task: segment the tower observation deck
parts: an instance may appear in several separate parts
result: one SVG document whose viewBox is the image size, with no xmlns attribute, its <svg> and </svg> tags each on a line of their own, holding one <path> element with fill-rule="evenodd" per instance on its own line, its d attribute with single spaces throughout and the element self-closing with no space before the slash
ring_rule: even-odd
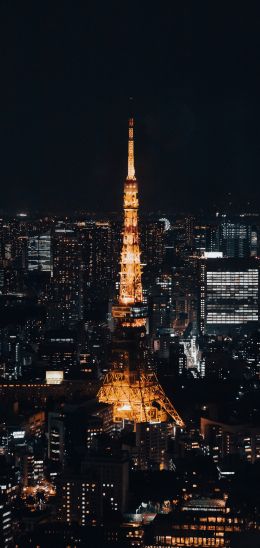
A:
<svg viewBox="0 0 260 548">
<path fill-rule="evenodd" d="M 178 426 L 183 427 L 184 423 L 160 385 L 154 371 L 147 364 L 147 351 L 146 335 L 147 309 L 143 302 L 138 221 L 138 183 L 135 175 L 134 154 L 134 120 L 130 117 L 128 132 L 128 173 L 124 185 L 124 217 L 122 247 L 120 265 L 120 284 L 118 300 L 111 310 L 116 326 L 113 338 L 112 362 L 110 371 L 106 375 L 97 396 L 99 401 L 113 406 L 113 417 L 115 422 L 126 420 L 136 423 L 145 422 L 164 422 L 171 418 Z"/>
</svg>

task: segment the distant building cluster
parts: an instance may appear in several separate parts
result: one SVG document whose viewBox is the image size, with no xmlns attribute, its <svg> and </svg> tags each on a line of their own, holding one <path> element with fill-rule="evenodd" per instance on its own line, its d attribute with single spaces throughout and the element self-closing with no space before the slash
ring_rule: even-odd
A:
<svg viewBox="0 0 260 548">
<path fill-rule="evenodd" d="M 260 513 L 256 503 L 254 517 L 239 498 L 245 480 L 251 497 L 260 459 L 259 383 L 260 369 L 259 294 L 259 235 L 260 219 L 256 216 L 217 215 L 214 219 L 156 214 L 140 217 L 140 234 L 143 298 L 147 313 L 147 349 L 142 351 L 148 369 L 156 373 L 167 395 L 172 398 L 185 421 L 185 428 L 179 429 L 171 421 L 137 424 L 134 433 L 127 422 L 114 423 L 111 407 L 96 402 L 95 397 L 104 376 L 115 359 L 125 363 L 123 354 L 111 357 L 113 327 L 112 306 L 119 294 L 119 280 L 122 221 L 113 215 L 93 216 L 80 214 L 71 218 L 2 217 L 0 229 L 0 386 L 2 422 L 0 428 L 0 537 L 4 546 L 12 546 L 19 538 L 19 547 L 35 542 L 46 546 L 53 538 L 57 544 L 90 542 L 93 546 L 141 546 L 145 547 L 190 546 L 235 546 L 237 535 L 257 535 Z"/>
</svg>

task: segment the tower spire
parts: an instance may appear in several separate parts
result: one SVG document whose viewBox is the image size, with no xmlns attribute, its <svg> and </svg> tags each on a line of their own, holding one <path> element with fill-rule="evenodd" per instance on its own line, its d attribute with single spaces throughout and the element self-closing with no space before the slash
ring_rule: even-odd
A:
<svg viewBox="0 0 260 548">
<path fill-rule="evenodd" d="M 129 120 L 129 126 L 128 147 L 128 172 L 127 179 L 130 180 L 135 180 L 135 176 L 134 155 L 134 119 L 131 117 Z"/>
<path fill-rule="evenodd" d="M 148 368 L 146 363 L 147 349 L 145 334 L 146 328 L 147 309 L 143 301 L 138 222 L 138 184 L 135 176 L 134 161 L 134 149 L 133 118 L 129 118 L 128 164 L 128 174 L 124 184 L 124 213 L 123 236 L 120 265 L 120 283 L 118 301 L 112 308 L 112 315 L 116 323 L 115 335 L 112 339 L 112 368 L 105 376 L 103 384 L 98 393 L 99 402 L 106 403 L 113 406 L 113 422 L 120 422 L 126 420 L 136 423 L 145 422 L 166 422 L 170 416 L 178 426 L 184 427 L 183 421 L 164 392 L 158 381 L 156 374 Z"/>
<path fill-rule="evenodd" d="M 124 215 L 123 238 L 121 256 L 120 281 L 119 304 L 122 307 L 121 314 L 125 315 L 130 313 L 123 307 L 128 307 L 143 302 L 141 274 L 140 252 L 138 223 L 138 184 L 135 176 L 134 159 L 134 123 L 133 118 L 129 118 L 129 125 L 128 156 L 128 174 L 124 184 Z M 144 325 L 146 318 L 136 319 L 132 323 Z M 118 313 L 118 307 L 116 313 Z"/>
</svg>

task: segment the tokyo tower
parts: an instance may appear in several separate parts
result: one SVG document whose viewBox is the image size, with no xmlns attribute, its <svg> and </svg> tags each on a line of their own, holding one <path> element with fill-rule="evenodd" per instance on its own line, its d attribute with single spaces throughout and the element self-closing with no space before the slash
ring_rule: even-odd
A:
<svg viewBox="0 0 260 548">
<path fill-rule="evenodd" d="M 112 342 L 113 348 L 111 369 L 106 375 L 97 396 L 99 401 L 113 406 L 113 422 L 130 421 L 134 423 L 149 422 L 164 422 L 171 418 L 178 426 L 183 427 L 184 423 L 159 383 L 155 373 L 147 364 L 146 326 L 147 320 L 147 308 L 143 302 L 138 223 L 138 183 L 135 175 L 134 156 L 134 120 L 130 117 L 129 122 L 128 155 L 128 173 L 124 185 L 124 215 L 123 236 L 120 267 L 120 284 L 118 301 L 112 309 L 112 315 L 116 326 Z"/>
</svg>

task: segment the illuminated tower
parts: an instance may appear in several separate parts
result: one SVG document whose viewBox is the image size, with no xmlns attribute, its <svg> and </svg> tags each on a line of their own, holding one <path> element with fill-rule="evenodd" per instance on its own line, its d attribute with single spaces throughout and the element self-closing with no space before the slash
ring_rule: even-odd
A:
<svg viewBox="0 0 260 548">
<path fill-rule="evenodd" d="M 128 174 L 124 184 L 124 215 L 123 238 L 121 257 L 120 280 L 120 287 L 118 305 L 113 307 L 112 314 L 115 319 L 121 320 L 122 325 L 127 326 L 144 326 L 146 322 L 146 309 L 143 305 L 143 297 L 141 275 L 140 253 L 138 223 L 138 184 L 135 176 L 134 157 L 134 124 L 133 117 L 129 119 L 128 160 Z"/>
<path fill-rule="evenodd" d="M 146 329 L 147 309 L 143 302 L 138 224 L 138 184 L 135 176 L 134 157 L 134 123 L 131 117 L 129 123 L 128 158 L 128 174 L 124 184 L 124 220 L 122 250 L 121 254 L 120 283 L 118 302 L 112 309 L 112 314 L 116 324 L 116 328 L 113 338 L 112 367 L 105 377 L 103 384 L 97 395 L 99 402 L 106 403 L 113 406 L 113 417 L 115 422 L 120 422 L 126 420 L 136 423 L 147 422 L 166 422 L 170 416 L 178 426 L 184 426 L 183 421 L 166 395 L 159 383 L 155 373 L 148 367 L 145 357 L 147 353 L 146 338 Z"/>
</svg>

